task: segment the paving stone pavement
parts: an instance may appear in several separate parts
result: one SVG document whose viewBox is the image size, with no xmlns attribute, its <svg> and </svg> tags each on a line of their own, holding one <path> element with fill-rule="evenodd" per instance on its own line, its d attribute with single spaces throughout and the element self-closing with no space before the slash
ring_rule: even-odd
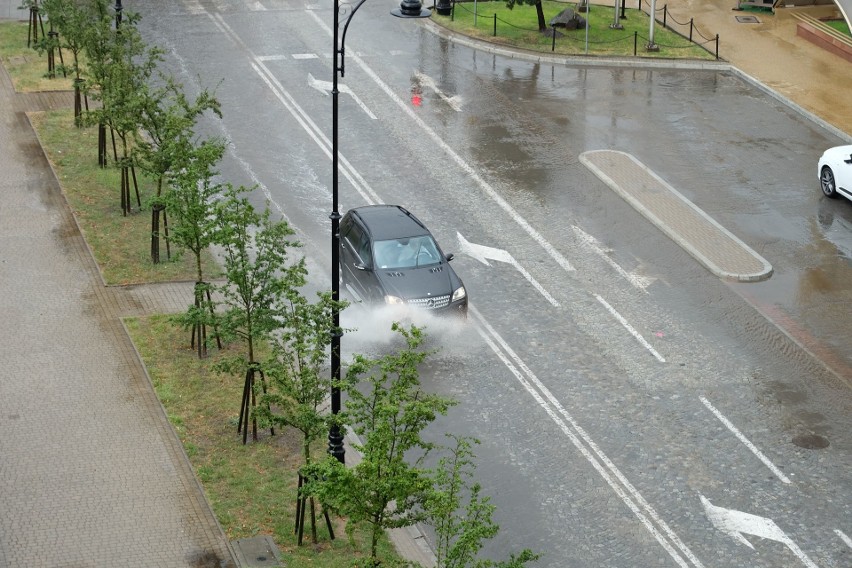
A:
<svg viewBox="0 0 852 568">
<path fill-rule="evenodd" d="M 70 93 L 15 94 L 5 69 L 0 69 L 0 308 L 3 324 L 0 328 L 0 567 L 195 567 L 234 566 L 229 545 L 208 504 L 179 441 L 168 421 L 118 316 L 181 310 L 191 301 L 191 282 L 106 289 L 24 112 L 54 108 L 73 108 Z"/>
</svg>

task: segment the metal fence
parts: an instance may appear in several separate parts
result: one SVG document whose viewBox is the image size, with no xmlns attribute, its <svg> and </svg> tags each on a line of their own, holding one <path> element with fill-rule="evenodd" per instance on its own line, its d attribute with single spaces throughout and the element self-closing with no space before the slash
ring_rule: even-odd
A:
<svg viewBox="0 0 852 568">
<path fill-rule="evenodd" d="M 640 39 L 644 46 L 664 47 L 668 49 L 688 49 L 696 46 L 702 48 L 719 60 L 719 35 L 709 38 L 702 35 L 696 28 L 692 18 L 687 22 L 679 22 L 668 12 L 667 5 L 663 7 L 655 10 L 655 21 L 661 24 L 663 28 L 668 30 L 687 40 L 689 44 L 685 46 L 660 44 L 641 34 L 637 31 L 631 35 L 607 41 L 591 41 L 586 38 L 578 38 L 566 34 L 557 40 L 557 35 L 555 28 L 550 28 L 551 46 L 551 51 L 555 51 L 557 44 L 578 44 L 585 45 L 588 51 L 588 44 L 601 45 L 632 42 L 632 50 L 633 56 L 639 56 Z M 487 15 L 472 10 L 466 6 L 469 2 L 457 2 L 453 0 L 450 16 L 451 20 L 455 20 L 455 11 L 458 9 L 474 15 L 474 20 L 483 19 L 489 23 L 492 36 L 498 38 L 498 23 L 502 27 L 538 33 L 538 29 L 519 27 L 499 17 L 496 13 Z M 643 2 L 639 0 L 638 11 L 648 15 L 649 11 L 643 10 Z M 622 0 L 621 11 L 621 17 L 625 18 L 625 11 L 624 0 Z"/>
</svg>

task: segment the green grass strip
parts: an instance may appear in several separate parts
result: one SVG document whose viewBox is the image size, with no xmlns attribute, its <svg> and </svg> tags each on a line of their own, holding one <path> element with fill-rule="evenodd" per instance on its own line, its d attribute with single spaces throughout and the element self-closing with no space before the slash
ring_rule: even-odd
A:
<svg viewBox="0 0 852 568">
<path fill-rule="evenodd" d="M 356 531 L 354 549 L 349 543 L 341 522 L 331 516 L 336 540 L 329 540 L 324 520 L 317 509 L 318 543 L 312 545 L 309 531 L 304 534 L 303 546 L 299 547 L 294 533 L 297 477 L 297 469 L 301 464 L 301 434 L 293 430 L 277 431 L 273 437 L 268 429 L 257 432 L 260 440 L 243 445 L 237 428 L 244 378 L 219 374 L 211 368 L 220 357 L 236 355 L 233 347 L 213 352 L 208 359 L 200 360 L 189 346 L 189 334 L 173 325 L 165 315 L 146 318 L 128 318 L 125 325 L 142 358 L 169 419 L 185 448 L 193 468 L 228 538 L 234 540 L 260 535 L 270 535 L 282 552 L 286 566 L 290 568 L 322 567 L 327 568 L 347 568 L 357 565 L 358 559 L 366 559 L 366 538 Z M 388 567 L 400 561 L 387 538 L 381 542 L 380 556 Z M 325 447 L 317 447 L 314 455 L 321 456 Z"/>
<path fill-rule="evenodd" d="M 77 128 L 74 124 L 72 108 L 67 110 L 31 113 L 29 117 L 87 242 L 91 249 L 107 285 L 122 285 L 148 282 L 191 281 L 195 280 L 194 256 L 182 254 L 172 246 L 172 260 L 166 260 L 165 246 L 161 238 L 161 263 L 153 264 L 150 254 L 151 240 L 151 212 L 147 202 L 154 194 L 154 184 L 137 170 L 141 208 L 137 205 L 135 189 L 131 188 L 133 213 L 123 217 L 121 210 L 120 187 L 120 170 L 114 167 L 101 168 L 97 163 L 97 127 Z M 204 272 L 210 279 L 221 272 L 211 255 L 205 255 Z M 111 156 L 111 143 L 107 149 Z"/>
<path fill-rule="evenodd" d="M 694 59 L 709 60 L 715 59 L 715 37 L 708 41 L 694 33 L 693 40 L 702 43 L 706 49 L 666 28 L 659 22 L 655 23 L 654 41 L 660 51 L 646 51 L 650 34 L 650 19 L 646 13 L 633 9 L 625 10 L 625 17 L 618 20 L 623 29 L 611 29 L 615 19 L 614 9 L 610 7 L 591 5 L 589 12 L 577 14 L 588 21 L 588 45 L 586 41 L 586 28 L 571 30 L 560 28 L 554 45 L 552 37 L 539 32 L 535 6 L 517 5 L 511 11 L 503 1 L 456 3 L 453 16 L 432 15 L 435 22 L 451 30 L 487 41 L 535 51 L 565 55 L 577 55 L 634 57 L 634 43 L 637 57 Z M 542 2 L 546 23 L 566 8 L 576 9 L 576 5 L 546 0 Z M 496 14 L 496 36 L 493 30 Z M 688 26 L 683 31 L 688 34 Z"/>
</svg>

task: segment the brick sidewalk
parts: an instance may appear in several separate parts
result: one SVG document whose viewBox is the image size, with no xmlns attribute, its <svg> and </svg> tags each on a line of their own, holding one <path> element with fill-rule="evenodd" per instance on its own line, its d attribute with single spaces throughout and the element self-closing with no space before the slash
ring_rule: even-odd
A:
<svg viewBox="0 0 852 568">
<path fill-rule="evenodd" d="M 15 94 L 5 70 L 0 67 L 0 284 L 0 310 L 4 323 L 0 335 L 0 568 L 65 566 L 180 567 L 233 566 L 229 545 L 210 508 L 118 316 L 185 309 L 191 299 L 191 284 L 170 284 L 122 288 L 103 288 L 100 276 L 25 115 L 24 111 L 73 106 L 69 93 Z"/>
</svg>

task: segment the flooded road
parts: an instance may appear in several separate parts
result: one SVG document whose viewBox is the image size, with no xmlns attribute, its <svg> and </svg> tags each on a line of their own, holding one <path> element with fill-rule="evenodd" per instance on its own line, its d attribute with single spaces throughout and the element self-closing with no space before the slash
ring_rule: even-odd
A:
<svg viewBox="0 0 852 568">
<path fill-rule="evenodd" d="M 350 30 L 340 103 L 341 209 L 377 202 L 404 204 L 430 227 L 470 291 L 472 317 L 464 327 L 426 321 L 438 354 L 423 368 L 425 387 L 459 398 L 460 405 L 430 431 L 436 442 L 445 430 L 479 437 L 477 478 L 497 506 L 502 533 L 484 551 L 496 559 L 526 546 L 544 554 L 539 566 L 846 566 L 850 558 L 848 519 L 852 518 L 852 413 L 848 308 L 852 286 L 848 252 L 852 204 L 821 198 L 815 164 L 823 149 L 843 141 L 729 71 L 541 64 L 509 59 L 451 43 L 418 24 L 385 17 L 393 2 L 365 4 Z M 219 85 L 224 120 L 206 127 L 231 143 L 222 175 L 235 183 L 260 184 L 254 202 L 268 201 L 298 229 L 317 287 L 329 287 L 331 13 L 329 7 L 268 0 L 145 4 L 143 26 L 149 41 L 165 48 L 171 69 L 189 84 Z M 615 150 L 630 154 L 773 265 L 773 277 L 758 283 L 729 283 L 712 274 L 586 168 L 578 157 L 589 150 Z M 361 311 L 344 312 L 344 325 L 360 328 L 342 340 L 346 352 L 379 352 L 394 347 Z"/>
<path fill-rule="evenodd" d="M 630 247 L 634 225 L 629 216 L 614 216 L 599 203 L 600 188 L 579 182 L 584 174 L 578 171 L 577 156 L 585 150 L 612 149 L 631 153 L 698 206 L 768 259 L 774 267 L 774 276 L 765 282 L 736 287 L 757 304 L 799 322 L 804 330 L 787 330 L 810 335 L 809 343 L 831 352 L 835 370 L 849 381 L 852 356 L 844 343 L 850 332 L 848 318 L 837 317 L 852 300 L 852 232 L 852 204 L 822 197 L 817 183 L 816 162 L 824 148 L 844 143 L 732 75 L 703 72 L 646 70 L 563 68 L 513 62 L 483 77 L 480 53 L 467 62 L 480 79 L 462 96 L 465 116 L 456 116 L 457 145 L 467 145 L 475 161 L 516 191 L 516 197 L 548 213 L 564 212 L 594 224 L 595 233 Z M 470 127 L 471 115 L 476 116 L 475 128 Z M 452 126 L 443 131 L 451 137 Z"/>
</svg>

